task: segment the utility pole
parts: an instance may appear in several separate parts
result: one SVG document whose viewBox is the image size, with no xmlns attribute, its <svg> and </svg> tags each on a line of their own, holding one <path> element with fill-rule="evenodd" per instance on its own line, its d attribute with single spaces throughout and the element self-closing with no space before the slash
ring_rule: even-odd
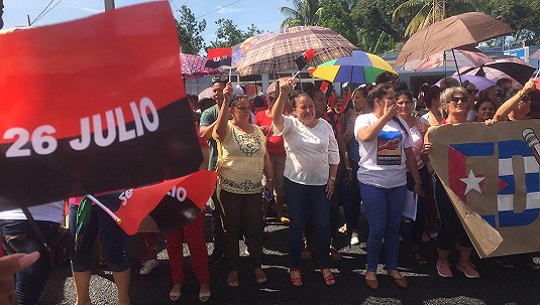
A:
<svg viewBox="0 0 540 305">
<path fill-rule="evenodd" d="M 115 5 L 114 0 L 104 0 L 105 7 L 105 11 L 112 10 L 110 9 L 115 9 Z"/>
</svg>

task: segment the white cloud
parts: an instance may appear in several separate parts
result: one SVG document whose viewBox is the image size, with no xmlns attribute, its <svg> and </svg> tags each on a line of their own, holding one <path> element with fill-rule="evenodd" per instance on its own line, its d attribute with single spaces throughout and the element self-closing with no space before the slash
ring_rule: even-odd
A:
<svg viewBox="0 0 540 305">
<path fill-rule="evenodd" d="M 236 13 L 241 12 L 246 10 L 242 8 L 238 8 L 222 7 L 217 7 L 218 9 L 217 13 L 224 15 Z"/>
</svg>

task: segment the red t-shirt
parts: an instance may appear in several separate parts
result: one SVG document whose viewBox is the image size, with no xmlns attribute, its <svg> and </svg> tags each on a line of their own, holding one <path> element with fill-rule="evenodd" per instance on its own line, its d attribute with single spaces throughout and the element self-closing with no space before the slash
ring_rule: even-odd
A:
<svg viewBox="0 0 540 305">
<path fill-rule="evenodd" d="M 265 111 L 258 111 L 255 116 L 255 124 L 261 128 L 263 132 L 267 137 L 267 151 L 270 156 L 284 156 L 285 152 L 283 138 L 279 136 L 274 135 L 272 123 L 272 118 L 267 116 Z"/>
</svg>

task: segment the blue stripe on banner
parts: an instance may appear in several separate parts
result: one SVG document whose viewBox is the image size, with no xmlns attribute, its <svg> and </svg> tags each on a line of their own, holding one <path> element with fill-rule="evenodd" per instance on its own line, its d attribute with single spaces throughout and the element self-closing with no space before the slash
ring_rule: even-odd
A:
<svg viewBox="0 0 540 305">
<path fill-rule="evenodd" d="M 494 142 L 485 142 L 483 143 L 471 143 L 455 144 L 451 144 L 450 147 L 452 147 L 462 154 L 467 157 L 478 156 L 492 156 L 494 153 Z"/>
<path fill-rule="evenodd" d="M 537 219 L 540 212 L 540 209 L 529 209 L 524 211 L 521 213 L 517 214 L 512 211 L 499 211 L 499 223 L 500 227 L 523 226 L 527 226 L 533 222 Z"/>
<path fill-rule="evenodd" d="M 499 194 L 497 195 L 513 195 L 515 192 L 515 182 L 514 175 L 509 175 L 505 176 L 499 176 L 499 178 L 507 184 L 509 185 L 497 193 Z"/>
<path fill-rule="evenodd" d="M 527 157 L 528 156 L 533 156 L 532 152 L 525 141 L 521 140 L 509 140 L 505 141 L 499 142 L 498 147 L 499 159 L 503 159 L 510 158 L 514 155 Z"/>
<path fill-rule="evenodd" d="M 496 220 L 494 215 L 482 215 L 481 217 L 488 222 L 491 226 L 495 228 L 496 226 Z"/>
<path fill-rule="evenodd" d="M 525 176 L 526 192 L 529 193 L 538 192 L 540 189 L 540 177 L 539 173 L 526 173 Z"/>
</svg>

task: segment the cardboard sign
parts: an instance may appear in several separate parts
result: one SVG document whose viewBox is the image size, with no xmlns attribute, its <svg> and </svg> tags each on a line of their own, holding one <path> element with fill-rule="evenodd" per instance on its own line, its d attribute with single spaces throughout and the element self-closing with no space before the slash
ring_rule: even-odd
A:
<svg viewBox="0 0 540 305">
<path fill-rule="evenodd" d="M 475 123 L 434 127 L 429 129 L 429 139 L 433 144 L 433 149 L 430 155 L 432 165 L 442 181 L 480 257 L 498 256 L 536 251 L 540 251 L 540 239 L 536 238 L 540 228 L 540 175 L 539 171 L 540 157 L 540 143 L 536 135 L 540 135 L 540 121 L 536 120 L 510 122 L 497 122 L 491 126 L 480 123 Z"/>
<path fill-rule="evenodd" d="M 175 23 L 168 2 L 153 2 L 113 10 L 80 20 L 0 35 L 0 105 L 3 110 L 0 122 L 0 195 L 0 210 L 22 206 L 34 205 L 75 196 L 143 185 L 182 176 L 197 170 L 202 158 L 190 110 L 180 72 L 179 49 Z"/>
</svg>

